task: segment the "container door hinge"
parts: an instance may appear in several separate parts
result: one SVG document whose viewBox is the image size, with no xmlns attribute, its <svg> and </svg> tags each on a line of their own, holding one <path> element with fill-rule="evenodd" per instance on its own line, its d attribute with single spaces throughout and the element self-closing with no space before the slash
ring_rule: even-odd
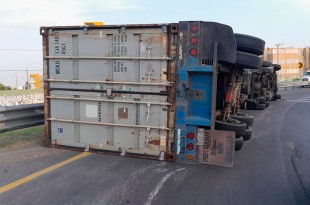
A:
<svg viewBox="0 0 310 205">
<path fill-rule="evenodd" d="M 147 78 L 147 83 L 151 83 L 153 72 L 153 71 L 150 64 L 148 64 L 148 73 L 146 74 Z"/>
<path fill-rule="evenodd" d="M 108 88 L 106 92 L 107 97 L 108 96 L 112 96 L 112 88 Z"/>
<path fill-rule="evenodd" d="M 126 152 L 126 151 L 125 147 L 123 147 L 121 148 L 121 152 L 120 156 L 125 156 Z"/>
<path fill-rule="evenodd" d="M 90 145 L 88 144 L 86 144 L 84 151 L 85 152 L 89 152 Z"/>
<path fill-rule="evenodd" d="M 150 134 L 151 128 L 148 127 L 147 130 L 147 134 L 145 144 L 145 146 L 148 146 L 148 143 L 150 138 Z"/>
<path fill-rule="evenodd" d="M 162 26 L 162 31 L 165 33 L 167 33 L 167 26 Z"/>
<path fill-rule="evenodd" d="M 176 58 L 176 57 L 177 56 L 173 55 L 169 57 L 169 61 L 172 62 L 174 62 Z"/>
<path fill-rule="evenodd" d="M 159 160 L 162 161 L 165 159 L 165 153 L 162 151 L 161 151 L 159 156 Z"/>
<path fill-rule="evenodd" d="M 146 112 L 147 123 L 148 125 L 150 115 L 151 113 L 150 108 L 151 110 L 151 105 L 149 102 L 147 105 L 147 114 Z M 149 129 L 149 128 L 148 127 L 148 129 Z"/>
<path fill-rule="evenodd" d="M 125 34 L 126 32 L 126 27 L 124 26 L 122 26 L 120 30 L 120 33 Z"/>
<path fill-rule="evenodd" d="M 152 57 L 151 52 L 152 49 L 150 39 L 149 37 L 148 39 L 147 43 L 148 41 L 146 49 L 147 51 L 147 57 L 150 57 L 148 58 Z"/>
<path fill-rule="evenodd" d="M 86 27 L 83 28 L 84 34 L 88 34 L 88 28 Z"/>
</svg>

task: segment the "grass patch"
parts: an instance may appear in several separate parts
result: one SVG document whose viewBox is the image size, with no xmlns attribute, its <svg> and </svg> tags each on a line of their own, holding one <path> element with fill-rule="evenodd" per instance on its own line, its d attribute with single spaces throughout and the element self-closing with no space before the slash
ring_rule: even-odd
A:
<svg viewBox="0 0 310 205">
<path fill-rule="evenodd" d="M 22 129 L 8 132 L 0 134 L 0 148 L 4 148 L 18 143 L 19 144 L 27 142 L 33 142 L 42 140 L 44 135 L 44 125 L 39 125 L 41 126 L 38 126 L 27 128 Z"/>
<path fill-rule="evenodd" d="M 24 90 L 8 90 L 0 91 L 0 96 L 11 96 L 24 95 L 36 93 L 43 93 L 43 89 L 26 89 Z"/>
</svg>

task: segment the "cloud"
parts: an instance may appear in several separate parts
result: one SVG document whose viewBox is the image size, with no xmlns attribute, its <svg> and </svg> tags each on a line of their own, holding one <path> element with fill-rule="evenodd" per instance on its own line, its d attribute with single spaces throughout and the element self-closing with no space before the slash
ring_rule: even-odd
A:
<svg viewBox="0 0 310 205">
<path fill-rule="evenodd" d="M 293 2 L 297 3 L 299 5 L 300 9 L 306 12 L 310 12 L 310 1 L 308 0 L 298 0 Z"/>
<path fill-rule="evenodd" d="M 122 0 L 95 0 L 91 1 L 79 0 L 29 0 L 25 1 L 12 0 L 8 1 L 0 7 L 0 24 L 9 25 L 30 25 L 34 26 L 49 25 L 81 25 L 84 21 L 89 19 L 93 19 L 92 15 L 91 15 L 93 11 L 109 12 L 110 11 L 138 9 L 139 7 L 135 5 L 130 1 Z"/>
<path fill-rule="evenodd" d="M 293 8 L 297 9 L 302 13 L 306 13 L 310 12 L 310 0 L 270 0 L 266 3 L 272 5 L 273 5 L 274 8 L 282 7 L 283 6 L 287 8 L 293 9 Z"/>
</svg>

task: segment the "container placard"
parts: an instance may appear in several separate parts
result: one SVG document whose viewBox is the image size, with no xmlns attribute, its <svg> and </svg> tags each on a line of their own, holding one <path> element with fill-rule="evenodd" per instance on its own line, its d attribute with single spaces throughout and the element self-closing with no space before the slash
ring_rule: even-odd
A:
<svg viewBox="0 0 310 205">
<path fill-rule="evenodd" d="M 213 138 L 211 138 L 210 132 L 212 131 L 208 130 L 204 130 L 204 133 L 202 133 L 202 130 L 199 130 L 199 134 L 201 135 L 203 134 L 203 144 L 202 146 L 200 141 L 198 148 L 198 157 L 199 163 L 206 164 L 222 166 L 227 167 L 231 167 L 233 166 L 233 162 L 235 143 L 235 133 L 230 131 L 215 130 Z M 201 136 L 200 139 L 201 141 Z"/>
</svg>

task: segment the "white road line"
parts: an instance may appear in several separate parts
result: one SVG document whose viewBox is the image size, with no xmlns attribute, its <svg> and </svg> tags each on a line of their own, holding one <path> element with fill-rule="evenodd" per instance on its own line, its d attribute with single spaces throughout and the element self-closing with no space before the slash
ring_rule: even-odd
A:
<svg viewBox="0 0 310 205">
<path fill-rule="evenodd" d="M 303 101 L 309 101 L 310 99 L 305 98 L 301 98 L 296 100 Z"/>
<path fill-rule="evenodd" d="M 290 91 L 278 93 L 279 94 L 288 94 L 292 93 L 305 92 L 309 92 L 310 90 L 308 89 L 309 90 L 304 90 L 294 91 Z"/>
<path fill-rule="evenodd" d="M 308 101 L 302 100 L 287 100 L 285 101 L 293 102 L 297 102 L 310 103 L 310 101 L 306 100 Z"/>
<path fill-rule="evenodd" d="M 146 203 L 144 204 L 147 205 L 151 205 L 152 201 L 156 195 L 157 195 L 159 191 L 163 186 L 166 181 L 172 176 L 176 173 L 180 171 L 187 169 L 185 168 L 182 168 L 178 169 L 174 171 L 170 172 L 164 176 L 161 180 L 157 185 L 155 188 L 150 194 Z"/>
</svg>

